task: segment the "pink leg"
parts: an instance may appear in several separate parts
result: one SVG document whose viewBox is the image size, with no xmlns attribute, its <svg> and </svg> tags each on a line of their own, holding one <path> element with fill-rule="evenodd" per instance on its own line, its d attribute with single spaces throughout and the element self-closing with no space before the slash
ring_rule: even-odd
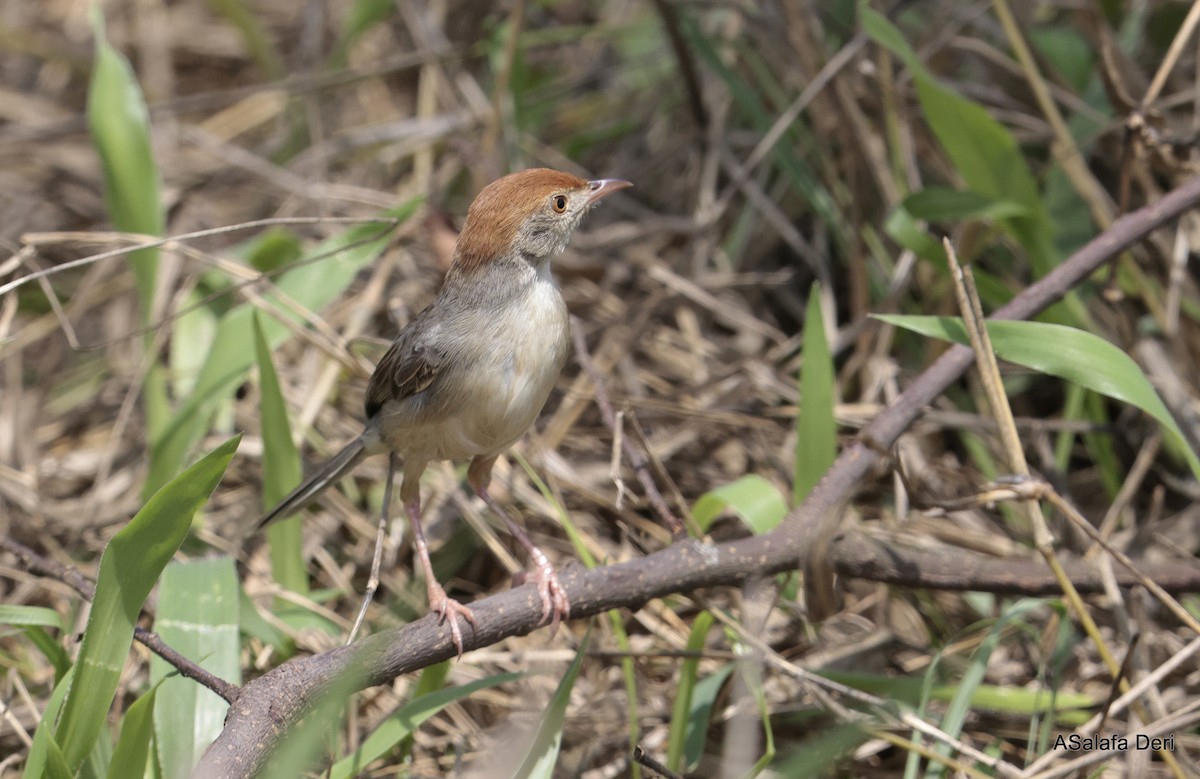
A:
<svg viewBox="0 0 1200 779">
<path fill-rule="evenodd" d="M 542 623 L 550 622 L 552 636 L 556 630 L 560 621 L 568 619 L 570 606 L 567 595 L 547 557 L 532 541 L 523 529 L 509 515 L 490 494 L 487 489 L 496 457 L 483 459 L 475 458 L 468 469 L 468 481 L 490 509 L 501 518 L 510 532 L 527 551 L 535 568 L 534 578 L 543 607 Z"/>
<path fill-rule="evenodd" d="M 427 594 L 430 611 L 439 614 L 443 624 L 448 622 L 453 643 L 457 650 L 458 659 L 462 657 L 464 649 L 460 618 L 470 623 L 473 630 L 476 624 L 473 613 L 469 608 L 449 597 L 434 575 L 428 547 L 421 523 L 419 489 L 418 485 L 419 471 L 412 480 L 414 489 L 409 489 L 409 474 L 406 463 L 405 483 L 402 487 L 402 493 L 411 491 L 416 494 L 405 499 L 405 510 L 413 531 L 417 560 L 422 570 L 427 586 Z"/>
</svg>

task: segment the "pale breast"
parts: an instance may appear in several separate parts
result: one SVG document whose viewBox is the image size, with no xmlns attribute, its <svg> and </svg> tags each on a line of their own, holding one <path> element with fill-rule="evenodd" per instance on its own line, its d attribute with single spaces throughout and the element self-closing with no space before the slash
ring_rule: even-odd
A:
<svg viewBox="0 0 1200 779">
<path fill-rule="evenodd" d="M 498 322 L 492 362 L 495 380 L 487 393 L 487 414 L 472 415 L 475 436 L 479 442 L 489 444 L 484 454 L 497 454 L 512 445 L 533 423 L 542 409 L 565 363 L 569 344 L 569 327 L 566 306 L 556 286 L 550 281 L 538 281 L 526 305 L 510 307 L 505 317 Z"/>
</svg>

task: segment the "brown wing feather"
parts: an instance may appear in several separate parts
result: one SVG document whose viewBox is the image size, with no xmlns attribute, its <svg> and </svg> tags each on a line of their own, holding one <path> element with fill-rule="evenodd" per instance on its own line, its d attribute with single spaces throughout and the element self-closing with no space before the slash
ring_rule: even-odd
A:
<svg viewBox="0 0 1200 779">
<path fill-rule="evenodd" d="M 368 418 L 374 417 L 386 402 L 401 399 L 425 390 L 431 384 L 441 368 L 443 355 L 440 350 L 419 341 L 414 337 L 422 331 L 414 326 L 414 321 L 400 333 L 378 364 L 368 384 L 365 401 L 365 410 Z"/>
</svg>

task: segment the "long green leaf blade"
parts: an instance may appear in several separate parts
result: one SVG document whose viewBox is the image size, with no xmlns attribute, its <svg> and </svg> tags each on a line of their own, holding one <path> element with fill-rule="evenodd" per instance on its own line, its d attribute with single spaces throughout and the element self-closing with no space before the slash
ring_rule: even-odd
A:
<svg viewBox="0 0 1200 779">
<path fill-rule="evenodd" d="M 1182 444 L 1192 473 L 1200 479 L 1200 459 L 1187 443 L 1178 425 L 1137 363 L 1116 346 L 1086 331 L 1054 324 L 1018 321 L 988 321 L 987 330 L 995 353 L 1001 359 L 1068 380 L 1111 398 L 1128 403 L 1148 413 Z M 963 344 L 970 343 L 961 319 L 950 317 L 879 315 L 878 319 L 928 336 Z"/>
<path fill-rule="evenodd" d="M 415 698 L 396 711 L 380 724 L 358 749 L 335 764 L 329 772 L 329 779 L 349 779 L 362 773 L 370 763 L 382 757 L 403 739 L 412 735 L 420 725 L 452 703 L 466 698 L 478 691 L 514 681 L 522 677 L 521 673 L 509 672 L 474 681 L 468 684 L 441 689 Z"/>
<path fill-rule="evenodd" d="M 684 749 L 688 735 L 691 731 L 693 710 L 692 702 L 699 669 L 699 656 L 686 658 L 681 665 L 679 673 L 679 683 L 673 706 L 668 739 L 667 766 L 671 771 L 680 772 L 685 767 L 681 765 L 684 755 Z M 696 617 L 691 630 L 686 648 L 689 653 L 701 653 L 704 649 L 708 633 L 715 619 L 709 611 L 701 611 Z"/>
<path fill-rule="evenodd" d="M 233 562 L 230 558 L 213 558 L 184 562 L 171 562 L 164 571 L 160 585 L 155 629 L 168 645 L 215 675 L 233 684 L 240 683 L 239 585 Z M 173 666 L 155 655 L 151 660 L 151 680 L 161 685 L 161 693 L 153 717 L 158 764 L 165 776 L 187 776 L 204 750 L 220 733 L 229 705 L 212 691 L 176 674 Z"/>
<path fill-rule="evenodd" d="M 796 424 L 797 437 L 794 459 L 793 504 L 798 505 L 809 493 L 836 458 L 835 381 L 834 365 L 825 329 L 822 309 L 820 303 L 820 286 L 814 284 L 810 292 L 805 318 L 803 338 L 803 363 L 799 378 L 800 394 L 799 411 Z"/>
<path fill-rule="evenodd" d="M 972 658 L 955 688 L 955 692 L 939 724 L 943 731 L 955 737 L 960 736 L 972 709 L 972 700 L 984 681 L 990 657 L 1000 643 L 1004 631 L 1011 622 L 1023 620 L 1026 614 L 1043 609 L 1052 603 L 1046 600 L 1029 598 L 1018 601 L 1005 610 L 991 627 Z M 931 762 L 926 776 L 933 778 L 944 776 L 946 772 L 944 763 Z M 952 749 L 945 744 L 937 744 L 933 749 L 946 757 L 951 757 Z"/>
<path fill-rule="evenodd" d="M 576 657 L 561 680 L 542 718 L 520 766 L 513 775 L 515 779 L 551 779 L 557 762 L 566 718 L 566 711 L 572 689 L 578 676 L 590 642 L 591 630 L 590 626 L 580 643 Z"/>
<path fill-rule="evenodd" d="M 144 775 L 150 752 L 150 746 L 153 733 L 153 715 L 158 685 L 132 703 L 123 718 L 119 737 L 115 746 L 107 775 L 109 779 L 122 779 L 126 777 L 140 777 Z"/>
<path fill-rule="evenodd" d="M 69 766 L 77 769 L 89 753 L 106 720 L 132 640 L 134 627 L 144 602 L 161 572 L 186 537 L 193 515 L 204 504 L 220 480 L 240 440 L 240 436 L 225 442 L 154 494 L 128 525 L 113 537 L 102 555 L 94 600 L 77 663 L 77 668 L 56 733 Z"/>
<path fill-rule="evenodd" d="M 158 169 L 154 159 L 151 144 L 149 114 L 142 94 L 129 63 L 106 39 L 103 16 L 99 4 L 92 5 L 92 24 L 96 42 L 95 61 L 88 94 L 88 120 L 92 140 L 101 158 L 105 182 L 105 200 L 114 225 L 121 230 L 149 235 L 161 235 L 164 225 Z M 158 257 L 157 250 L 148 249 L 130 253 L 129 261 L 135 276 L 143 322 L 147 323 L 153 306 Z"/>
<path fill-rule="evenodd" d="M 101 160 L 105 186 L 105 200 L 112 222 L 119 230 L 155 236 L 163 234 L 165 220 L 161 200 L 159 172 L 152 151 L 149 114 L 142 93 L 128 61 L 106 39 L 103 15 L 99 4 L 92 4 L 92 23 L 96 44 L 92 77 L 89 86 L 87 112 L 91 139 Z M 161 434 L 170 416 L 165 373 L 161 365 L 155 362 L 149 366 L 142 387 L 146 424 L 152 439 Z M 135 279 L 141 323 L 148 326 L 154 310 L 159 253 L 154 248 L 129 253 L 128 261 Z M 144 340 L 147 350 L 154 342 L 154 333 L 148 333 Z"/>
<path fill-rule="evenodd" d="M 260 413 L 263 444 L 263 507 L 268 510 L 299 484 L 302 474 L 300 455 L 293 441 L 285 403 L 258 312 L 254 316 L 255 347 L 260 381 Z M 273 575 L 276 582 L 294 592 L 303 594 L 308 592 L 308 581 L 302 554 L 301 518 L 294 515 L 276 523 L 267 529 Z"/>
<path fill-rule="evenodd" d="M 15 626 L 33 626 L 52 627 L 63 631 L 64 625 L 61 616 L 52 609 L 41 607 L 0 604 L 0 623 Z"/>
<path fill-rule="evenodd" d="M 690 771 L 697 767 L 704 751 L 713 709 L 720 691 L 736 666 L 732 663 L 728 663 L 712 674 L 698 681 L 693 690 L 689 708 L 683 767 Z"/>
<path fill-rule="evenodd" d="M 73 773 L 67 764 L 59 743 L 55 736 L 54 725 L 57 721 L 61 712 L 63 703 L 70 688 L 77 666 L 73 666 L 68 669 L 54 689 L 42 713 L 42 718 L 34 735 L 25 766 L 25 778 L 32 779 L 65 777 L 73 779 Z"/>
</svg>

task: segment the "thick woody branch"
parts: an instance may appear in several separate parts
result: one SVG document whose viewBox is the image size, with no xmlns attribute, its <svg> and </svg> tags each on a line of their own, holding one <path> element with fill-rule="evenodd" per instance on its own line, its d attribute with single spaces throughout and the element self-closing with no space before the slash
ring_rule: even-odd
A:
<svg viewBox="0 0 1200 779">
<path fill-rule="evenodd" d="M 837 521 L 839 507 L 850 497 L 880 457 L 942 391 L 968 368 L 974 358 L 969 348 L 955 347 L 945 354 L 863 430 L 859 440 L 845 449 L 806 501 L 770 534 L 717 546 L 687 540 L 640 559 L 592 570 L 570 569 L 560 576 L 572 603 L 572 617 L 583 618 L 614 608 L 637 608 L 653 598 L 710 586 L 740 584 L 750 579 L 796 568 L 816 538 Z M 353 676 L 358 687 L 380 684 L 455 655 L 447 630 L 432 615 L 400 628 L 384 632 L 331 652 L 294 660 L 245 685 L 231 708 L 223 733 L 202 758 L 195 777 L 251 777 L 262 767 L 282 734 L 294 725 L 338 679 Z M 1112 227 L 996 313 L 998 318 L 1026 319 L 1051 304 L 1122 250 L 1200 203 L 1200 178 L 1193 179 L 1150 206 L 1117 220 Z M 944 561 L 894 548 L 882 549 L 860 537 L 850 537 L 829 547 L 830 562 L 842 573 L 919 586 L 951 586 L 953 577 Z M 464 637 L 465 650 L 477 649 L 537 629 L 542 610 L 534 586 L 525 586 L 472 603 L 478 629 Z M 1005 592 L 1020 564 L 1004 560 L 1003 567 L 990 570 L 992 586 Z M 971 563 L 957 554 L 961 582 L 966 583 Z M 1091 575 L 1083 568 L 1073 571 L 1085 580 Z M 1030 565 L 1029 577 L 1046 576 Z M 987 566 L 981 563 L 979 575 L 986 581 Z M 971 588 L 989 588 L 972 580 Z"/>
<path fill-rule="evenodd" d="M 447 630 L 433 614 L 400 628 L 381 633 L 333 651 L 294 660 L 245 685 L 230 710 L 223 733 L 205 755 L 194 777 L 252 777 L 265 763 L 273 745 L 331 689 L 344 690 L 346 678 L 354 678 L 356 690 L 383 683 L 457 655 Z M 817 526 L 806 523 L 782 545 L 776 533 L 714 546 L 690 539 L 643 558 L 592 570 L 573 567 L 559 574 L 572 605 L 572 618 L 584 618 L 615 608 L 639 608 L 650 599 L 711 586 L 733 585 L 797 567 L 799 556 L 807 549 Z M 842 575 L 907 586 L 1036 595 L 1056 592 L 1056 582 L 1042 563 L 1034 560 L 1005 560 L 967 553 L 939 554 L 896 548 L 855 533 L 834 543 L 832 564 Z M 491 646 L 509 636 L 526 634 L 540 626 L 541 602 L 531 584 L 471 603 L 478 626 L 463 637 L 465 651 Z M 1155 568 L 1154 579 L 1172 591 L 1200 591 L 1200 569 L 1181 563 L 1165 569 Z M 1102 575 L 1092 563 L 1081 561 L 1066 565 L 1080 592 L 1103 591 Z M 1124 586 L 1136 583 L 1127 571 L 1117 569 L 1117 581 Z"/>
<path fill-rule="evenodd" d="M 960 591 L 982 591 L 998 594 L 1034 597 L 1061 593 L 1061 587 L 1041 559 L 1018 559 L 993 557 L 957 549 L 936 551 L 903 548 L 856 531 L 839 537 L 831 547 L 832 568 L 842 576 L 912 588 Z M 1174 594 L 1200 591 L 1200 567 L 1189 561 L 1139 563 L 1138 568 L 1166 591 Z M 1080 593 L 1095 594 L 1104 593 L 1105 586 L 1102 567 L 1090 560 L 1064 560 L 1064 567 L 1073 585 Z M 1137 586 L 1138 579 L 1124 567 L 1113 565 L 1113 576 L 1120 587 Z"/>
</svg>

